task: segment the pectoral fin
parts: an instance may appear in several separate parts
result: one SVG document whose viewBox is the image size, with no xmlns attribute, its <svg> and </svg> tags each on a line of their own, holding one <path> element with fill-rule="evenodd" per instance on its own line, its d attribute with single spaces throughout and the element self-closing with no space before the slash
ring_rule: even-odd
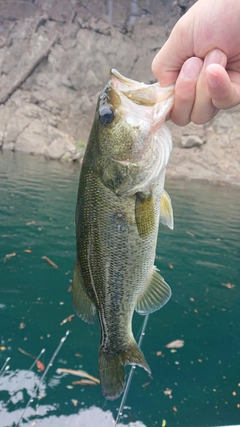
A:
<svg viewBox="0 0 240 427">
<path fill-rule="evenodd" d="M 153 269 L 152 275 L 146 287 L 144 292 L 137 301 L 135 309 L 138 313 L 142 315 L 146 315 L 151 313 L 159 309 L 164 305 L 165 305 L 171 296 L 171 289 L 158 272 L 155 266 Z"/>
<path fill-rule="evenodd" d="M 86 292 L 86 291 L 82 282 L 82 280 L 77 262 L 76 262 L 73 275 L 72 294 L 73 305 L 77 315 L 84 321 L 89 323 L 93 323 L 96 310 L 94 303 L 92 301 Z"/>
<path fill-rule="evenodd" d="M 154 208 L 153 199 L 152 195 L 145 195 L 142 193 L 137 193 L 136 195 L 135 210 L 135 217 L 138 230 L 139 234 L 140 237 L 144 239 L 148 237 L 151 232 L 153 231 L 155 224 Z"/>
<path fill-rule="evenodd" d="M 171 229 L 175 228 L 174 227 L 173 211 L 172 207 L 171 200 L 168 194 L 164 189 L 163 192 L 160 204 L 160 222 L 165 225 L 166 225 Z"/>
</svg>

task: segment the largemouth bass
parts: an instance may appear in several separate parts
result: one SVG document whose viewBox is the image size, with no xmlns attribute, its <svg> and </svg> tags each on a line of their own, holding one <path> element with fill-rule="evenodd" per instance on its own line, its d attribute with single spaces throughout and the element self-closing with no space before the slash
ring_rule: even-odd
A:
<svg viewBox="0 0 240 427">
<path fill-rule="evenodd" d="M 143 315 L 154 312 L 163 306 L 171 296 L 171 290 L 154 266 L 155 254 L 158 234 L 159 220 L 173 229 L 173 216 L 170 198 L 164 190 L 165 171 L 172 147 L 170 132 L 164 123 L 165 119 L 173 104 L 173 87 L 161 88 L 159 84 L 146 85 L 124 77 L 112 68 L 109 82 L 99 96 L 95 117 L 81 168 L 76 213 L 76 225 L 77 255 L 73 278 L 73 302 L 76 313 L 86 322 L 92 323 L 97 311 L 101 329 L 101 341 L 99 351 L 99 374 L 103 395 L 108 399 L 115 399 L 123 392 L 125 383 L 125 364 L 138 365 L 151 372 L 142 352 L 138 347 L 132 332 L 132 318 L 134 310 Z"/>
</svg>

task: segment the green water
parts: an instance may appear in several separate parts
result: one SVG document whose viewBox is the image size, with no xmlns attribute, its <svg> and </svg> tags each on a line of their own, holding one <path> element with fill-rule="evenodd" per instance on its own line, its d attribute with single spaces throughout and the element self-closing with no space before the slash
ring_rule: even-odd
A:
<svg viewBox="0 0 240 427">
<path fill-rule="evenodd" d="M 26 411 L 20 425 L 87 427 L 96 426 L 111 427 L 121 400 L 107 402 L 102 396 L 100 387 L 72 386 L 71 382 L 80 378 L 56 372 L 57 368 L 82 369 L 97 377 L 97 355 L 99 339 L 99 328 L 97 323 L 93 326 L 86 324 L 76 317 L 61 326 L 62 321 L 73 313 L 69 288 L 75 256 L 74 215 L 79 172 L 78 166 L 47 161 L 38 157 L 31 157 L 3 152 L 0 156 L 0 370 L 7 357 L 11 357 L 9 368 L 0 379 L 0 427 L 15 426 L 42 374 L 35 366 L 31 372 L 27 372 L 34 360 L 20 352 L 19 347 L 36 357 L 43 348 L 47 349 L 41 362 L 47 365 L 62 337 L 70 330 L 69 334 L 40 387 L 41 400 L 35 399 Z M 151 379 L 143 369 L 137 368 L 129 392 L 124 413 L 119 425 L 160 426 L 166 419 L 166 427 L 179 426 L 204 427 L 240 423 L 240 318 L 239 314 L 240 286 L 240 218 L 240 191 L 234 188 L 210 186 L 206 184 L 174 181 L 167 183 L 166 187 L 172 199 L 175 219 L 175 228 L 173 232 L 161 225 L 157 249 L 156 265 L 172 288 L 173 296 L 164 308 L 150 316 L 142 348 L 152 371 Z M 176 339 L 184 340 L 184 346 L 173 352 L 164 345 Z M 143 319 L 140 315 L 135 315 L 133 324 L 134 334 L 138 335 Z M 47 256 L 59 266 L 56 270 L 43 260 L 41 256 Z"/>
</svg>

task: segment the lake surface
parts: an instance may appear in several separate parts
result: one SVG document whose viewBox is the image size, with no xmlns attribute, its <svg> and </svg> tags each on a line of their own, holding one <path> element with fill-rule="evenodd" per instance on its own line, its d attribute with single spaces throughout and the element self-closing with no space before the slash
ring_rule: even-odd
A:
<svg viewBox="0 0 240 427">
<path fill-rule="evenodd" d="M 74 216 L 79 174 L 79 166 L 48 161 L 41 158 L 3 152 L 0 157 L 0 370 L 9 356 L 8 368 L 0 377 L 0 427 L 16 426 L 37 386 L 37 397 L 28 406 L 19 425 L 89 427 L 94 426 L 113 427 L 121 399 L 111 402 L 104 400 L 99 384 L 93 387 L 71 384 L 81 377 L 56 372 L 58 368 L 81 369 L 97 377 L 98 346 L 100 337 L 98 323 L 91 325 L 86 324 L 76 317 L 68 317 L 74 314 L 69 289 L 75 258 L 75 239 Z M 173 290 L 172 298 L 164 308 L 150 316 L 142 346 L 143 351 L 152 371 L 151 378 L 142 368 L 136 368 L 125 406 L 124 413 L 118 425 L 145 426 L 162 426 L 201 427 L 240 424 L 240 193 L 239 189 L 189 182 L 167 181 L 166 188 L 172 199 L 175 222 L 174 232 L 161 225 L 157 248 L 156 265 Z M 40 360 L 47 366 L 58 346 L 68 330 L 69 334 L 41 383 L 42 372 L 35 366 L 29 370 L 35 360 L 20 351 L 24 351 L 36 358 L 44 347 L 45 351 Z M 134 335 L 138 338 L 143 318 L 136 314 L 133 323 Z M 184 341 L 184 347 L 170 350 L 165 345 L 177 339 Z M 53 261 L 59 268 L 54 268 L 44 260 L 43 255 Z"/>
</svg>

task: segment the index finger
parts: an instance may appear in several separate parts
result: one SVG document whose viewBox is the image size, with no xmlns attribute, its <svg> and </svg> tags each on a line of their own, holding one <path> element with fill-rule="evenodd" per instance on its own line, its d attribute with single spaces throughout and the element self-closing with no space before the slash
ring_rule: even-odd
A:
<svg viewBox="0 0 240 427">
<path fill-rule="evenodd" d="M 162 86 L 167 86 L 172 84 L 176 82 L 178 76 L 184 61 L 182 58 L 175 56 L 174 58 L 174 49 L 169 50 L 167 42 L 161 49 L 158 53 L 153 60 L 152 65 L 152 71 L 155 76 Z M 172 53 L 169 55 L 170 51 Z"/>
<path fill-rule="evenodd" d="M 152 65 L 152 71 L 162 86 L 166 86 L 175 83 L 176 81 L 182 66 L 186 60 L 194 55 L 192 43 L 189 39 L 186 42 L 186 26 L 181 22 L 182 18 L 177 22 L 177 32 L 175 26 L 166 42 L 157 54 L 153 60 Z"/>
</svg>

